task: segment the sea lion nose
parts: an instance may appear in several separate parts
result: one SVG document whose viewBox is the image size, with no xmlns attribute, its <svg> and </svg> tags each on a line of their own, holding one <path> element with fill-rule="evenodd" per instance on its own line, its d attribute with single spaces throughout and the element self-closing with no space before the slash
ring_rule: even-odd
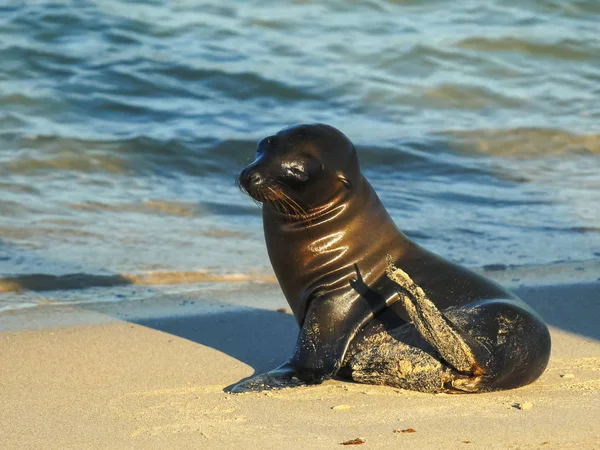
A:
<svg viewBox="0 0 600 450">
<path fill-rule="evenodd" d="M 240 179 L 241 185 L 247 188 L 255 188 L 259 186 L 263 183 L 264 179 L 262 175 L 252 168 L 245 168 L 240 175 Z"/>
<path fill-rule="evenodd" d="M 254 186 L 258 186 L 263 183 L 264 180 L 262 176 L 257 172 L 253 172 L 249 174 L 248 179 L 249 183 Z"/>
</svg>

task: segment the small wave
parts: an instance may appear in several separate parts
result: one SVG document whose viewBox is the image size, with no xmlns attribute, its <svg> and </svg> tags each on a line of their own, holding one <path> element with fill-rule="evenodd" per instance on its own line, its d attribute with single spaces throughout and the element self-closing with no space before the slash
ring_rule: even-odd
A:
<svg viewBox="0 0 600 450">
<path fill-rule="evenodd" d="M 0 227 L 0 236 L 11 239 L 24 240 L 35 239 L 36 237 L 45 236 L 56 238 L 60 238 L 64 240 L 78 238 L 100 238 L 102 235 L 84 230 L 76 225 L 65 227 L 66 228 L 48 227 Z M 18 212 L 22 213 L 22 207 L 20 206 L 20 211 Z M 0 213 L 4 213 L 0 206 Z"/>
<path fill-rule="evenodd" d="M 379 167 L 402 166 L 416 164 L 424 162 L 430 159 L 427 151 L 422 147 L 427 147 L 433 149 L 436 145 L 428 145 L 421 143 L 413 143 L 408 142 L 400 144 L 396 147 L 387 147 L 361 146 L 357 148 L 357 152 L 361 167 Z"/>
<path fill-rule="evenodd" d="M 575 227 L 572 227 L 567 230 L 576 233 L 590 233 L 588 232 L 596 233 L 600 233 L 600 227 L 592 226 L 579 226 Z"/>
<path fill-rule="evenodd" d="M 190 83 L 200 83 L 206 86 L 211 91 L 224 93 L 228 97 L 240 100 L 247 100 L 259 97 L 267 97 L 274 98 L 279 101 L 284 100 L 302 101 L 307 100 L 323 100 L 302 87 L 274 79 L 270 79 L 265 76 L 255 72 L 229 71 L 222 69 L 209 69 L 180 64 L 170 63 L 166 65 L 153 67 L 148 72 L 153 75 L 158 74 L 172 78 L 179 82 Z"/>
<path fill-rule="evenodd" d="M 98 212 L 135 213 L 153 215 L 162 215 L 182 217 L 199 217 L 212 214 L 219 215 L 245 215 L 249 214 L 253 215 L 257 214 L 258 208 L 251 206 L 243 206 L 239 205 L 206 201 L 197 203 L 156 200 L 147 200 L 149 201 L 122 203 L 108 203 L 93 201 L 74 203 L 70 203 L 66 205 L 73 210 L 79 211 Z M 211 237 L 245 237 L 245 234 L 232 232 L 225 230 L 207 230 L 199 233 Z"/>
<path fill-rule="evenodd" d="M 486 87 L 452 84 L 449 83 L 426 89 L 423 96 L 438 107 L 444 107 L 464 109 L 479 109 L 499 107 L 510 108 L 518 108 L 526 105 L 527 101 L 522 98 L 509 97 Z"/>
<path fill-rule="evenodd" d="M 586 47 L 586 42 L 572 39 L 565 39 L 552 43 L 535 42 L 516 38 L 505 38 L 493 39 L 478 37 L 474 37 L 459 41 L 456 45 L 463 48 L 488 52 L 517 52 L 527 56 L 545 56 L 553 59 L 578 60 L 592 59 L 597 57 L 597 51 Z"/>
<path fill-rule="evenodd" d="M 368 179 L 380 185 L 394 184 L 396 179 L 389 179 L 389 173 L 401 171 L 407 177 L 421 178 L 425 175 L 438 175 L 453 176 L 461 174 L 475 177 L 491 175 L 489 170 L 473 159 L 461 154 L 457 154 L 456 150 L 448 140 L 434 136 L 410 140 L 406 139 L 399 142 L 395 146 L 385 147 L 359 147 L 358 152 L 361 166 L 365 171 Z"/>
<path fill-rule="evenodd" d="M 40 190 L 33 186 L 22 184 L 16 183 L 0 182 L 0 191 L 8 192 L 9 191 L 16 193 L 31 194 L 36 195 L 40 193 Z"/>
<path fill-rule="evenodd" d="M 452 130 L 439 133 L 440 135 L 447 136 L 450 143 L 455 142 L 463 146 L 463 149 L 477 153 L 482 153 L 505 157 L 534 157 L 563 154 L 584 153 L 600 153 L 600 134 L 576 134 L 558 129 L 534 128 L 515 128 L 513 129 L 496 129 Z"/>
<path fill-rule="evenodd" d="M 459 205 L 485 205 L 500 208 L 511 208 L 517 206 L 528 206 L 551 205 L 553 201 L 538 199 L 523 199 L 501 198 L 491 198 L 489 194 L 485 195 L 479 195 L 475 193 L 445 192 L 437 192 L 430 194 L 430 197 L 444 201 L 453 202 Z"/>
<path fill-rule="evenodd" d="M 81 273 L 61 275 L 39 274 L 29 274 L 18 276 L 0 278 L 0 292 L 18 292 L 27 290 L 34 291 L 75 290 L 97 287 L 110 287 L 130 285 L 141 285 L 145 286 L 156 285 L 170 285 L 188 283 L 223 283 L 256 281 L 273 283 L 277 280 L 272 276 L 245 274 L 241 273 L 223 274 L 217 274 L 204 271 L 190 271 L 166 272 L 153 272 L 142 274 L 126 274 L 100 275 Z"/>
<path fill-rule="evenodd" d="M 221 174 L 232 174 L 245 164 L 248 155 L 252 155 L 257 142 L 251 141 L 230 140 L 218 142 L 208 139 L 188 143 L 181 140 L 161 140 L 142 136 L 121 140 L 92 140 L 58 136 L 22 137 L 19 141 L 20 147 L 27 150 L 17 157 L 0 163 L 0 170 L 24 175 L 61 170 L 88 173 L 132 173 L 140 175 L 172 175 L 183 174 L 198 176 L 214 173 Z"/>
<path fill-rule="evenodd" d="M 100 202 L 93 202 L 73 203 L 68 205 L 72 210 L 99 212 L 103 211 L 120 212 L 132 212 L 150 214 L 159 214 L 183 217 L 192 217 L 201 215 L 199 205 L 192 203 L 151 200 L 138 203 L 131 203 L 111 204 Z"/>
<path fill-rule="evenodd" d="M 6 200 L 0 200 L 0 217 L 17 216 L 22 216 L 31 213 L 35 213 L 36 211 L 35 209 L 19 203 L 14 201 Z M 0 226 L 0 232 L 3 230 Z"/>
<path fill-rule="evenodd" d="M 82 153 L 79 154 L 41 158 L 23 157 L 1 164 L 0 167 L 10 173 L 28 175 L 43 172 L 53 172 L 62 170 L 89 173 L 103 172 L 104 173 L 127 173 L 128 169 L 121 159 L 110 155 L 101 155 L 94 157 L 90 157 Z"/>
<path fill-rule="evenodd" d="M 488 264 L 476 270 L 493 279 L 498 282 L 508 286 L 523 286 L 544 285 L 549 286 L 561 284 L 590 283 L 596 283 L 600 280 L 597 275 L 600 268 L 600 262 L 592 260 L 582 261 L 557 261 L 542 265 L 534 264 L 518 265 L 498 263 Z"/>
</svg>

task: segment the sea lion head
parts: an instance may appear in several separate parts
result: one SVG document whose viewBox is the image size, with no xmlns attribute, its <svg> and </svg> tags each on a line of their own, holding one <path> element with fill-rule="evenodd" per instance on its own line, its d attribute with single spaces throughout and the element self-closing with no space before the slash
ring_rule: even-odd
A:
<svg viewBox="0 0 600 450">
<path fill-rule="evenodd" d="M 283 129 L 276 134 L 258 141 L 255 160 L 241 171 L 238 180 L 240 188 L 258 202 L 272 206 L 279 212 L 288 216 L 302 216 L 323 208 L 345 193 L 352 190 L 360 181 L 361 177 L 356 151 L 351 141 L 340 131 L 330 126 L 321 124 L 304 124 Z"/>
</svg>

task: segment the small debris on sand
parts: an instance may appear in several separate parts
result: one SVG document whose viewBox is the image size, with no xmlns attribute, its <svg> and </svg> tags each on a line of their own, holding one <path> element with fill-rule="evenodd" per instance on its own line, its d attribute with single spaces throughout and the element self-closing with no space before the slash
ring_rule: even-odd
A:
<svg viewBox="0 0 600 450">
<path fill-rule="evenodd" d="M 416 430 L 412 428 L 409 428 L 405 429 L 395 429 L 394 432 L 397 433 L 415 433 L 416 431 Z"/>
<path fill-rule="evenodd" d="M 276 312 L 287 314 L 291 312 L 290 311 L 288 308 L 282 308 L 284 307 L 276 309 Z"/>
<path fill-rule="evenodd" d="M 360 438 L 356 438 L 356 439 L 349 440 L 341 443 L 340 445 L 357 445 L 364 444 L 366 441 L 364 439 Z"/>
<path fill-rule="evenodd" d="M 571 373 L 565 373 L 567 374 L 562 374 L 560 375 L 562 379 L 563 378 L 568 379 L 575 378 L 575 375 Z"/>
<path fill-rule="evenodd" d="M 347 410 L 351 409 L 351 406 L 349 405 L 336 405 L 338 406 L 333 406 L 331 409 L 335 411 Z"/>
<path fill-rule="evenodd" d="M 516 403 L 512 406 L 515 408 L 521 410 L 528 410 L 532 408 L 533 406 L 534 405 L 530 402 L 525 402 L 521 403 Z"/>
</svg>

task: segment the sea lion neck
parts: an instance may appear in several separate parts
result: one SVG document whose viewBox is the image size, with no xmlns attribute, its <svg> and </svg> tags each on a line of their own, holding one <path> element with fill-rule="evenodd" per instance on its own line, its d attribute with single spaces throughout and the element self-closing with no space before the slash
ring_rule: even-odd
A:
<svg viewBox="0 0 600 450">
<path fill-rule="evenodd" d="M 311 299 L 321 295 L 329 295 L 333 292 L 344 292 L 352 297 L 358 295 L 348 288 L 351 279 L 356 276 L 355 264 L 358 264 L 367 282 L 377 277 L 379 273 L 383 274 L 385 259 L 366 257 L 367 249 L 391 246 L 391 241 L 398 232 L 393 222 L 383 207 L 377 195 L 364 177 L 355 177 L 351 189 L 343 188 L 320 213 L 309 219 L 293 220 L 286 218 L 272 207 L 263 207 L 263 224 L 267 249 L 271 263 L 280 285 L 299 324 L 303 324 L 303 319 Z M 371 240 L 368 236 L 378 236 L 378 240 Z"/>
</svg>

